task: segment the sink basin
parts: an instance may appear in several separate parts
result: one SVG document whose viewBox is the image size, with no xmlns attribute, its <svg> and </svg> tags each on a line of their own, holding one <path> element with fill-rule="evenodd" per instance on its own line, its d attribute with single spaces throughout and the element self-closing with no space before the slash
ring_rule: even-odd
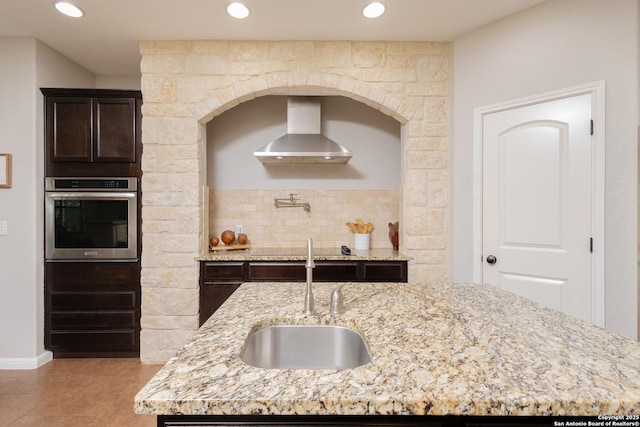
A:
<svg viewBox="0 0 640 427">
<path fill-rule="evenodd" d="M 271 369 L 351 369 L 371 362 L 371 357 L 363 338 L 357 331 L 345 327 L 330 325 L 272 325 L 252 332 L 247 338 L 240 356 L 244 362 L 255 367 Z"/>
</svg>

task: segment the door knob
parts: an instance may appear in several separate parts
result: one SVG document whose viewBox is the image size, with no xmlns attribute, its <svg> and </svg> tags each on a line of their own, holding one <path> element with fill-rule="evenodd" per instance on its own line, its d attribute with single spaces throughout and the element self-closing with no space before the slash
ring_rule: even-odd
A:
<svg viewBox="0 0 640 427">
<path fill-rule="evenodd" d="M 493 255 L 488 255 L 486 259 L 487 263 L 491 264 L 495 264 L 497 262 L 497 258 Z"/>
</svg>

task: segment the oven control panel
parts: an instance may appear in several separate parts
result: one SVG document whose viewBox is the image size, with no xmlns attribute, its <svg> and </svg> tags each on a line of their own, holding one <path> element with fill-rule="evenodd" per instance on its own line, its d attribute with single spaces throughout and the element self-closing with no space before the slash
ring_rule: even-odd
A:
<svg viewBox="0 0 640 427">
<path fill-rule="evenodd" d="M 84 191 L 88 190 L 97 191 L 137 191 L 137 178 L 45 178 L 45 191 L 54 191 L 58 190 L 75 191 Z"/>
</svg>

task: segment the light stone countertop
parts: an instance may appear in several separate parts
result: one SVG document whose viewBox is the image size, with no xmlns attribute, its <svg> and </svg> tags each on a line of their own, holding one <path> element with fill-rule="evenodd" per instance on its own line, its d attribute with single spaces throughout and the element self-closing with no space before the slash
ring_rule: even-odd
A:
<svg viewBox="0 0 640 427">
<path fill-rule="evenodd" d="M 330 292 L 337 284 L 315 283 L 316 311 L 326 315 L 319 317 L 306 317 L 301 315 L 305 283 L 244 283 L 221 307 L 175 357 L 171 359 L 136 396 L 134 406 L 136 413 L 175 415 L 189 414 L 234 415 L 256 414 L 445 415 L 603 415 L 640 414 L 640 344 L 487 285 L 402 284 L 398 283 L 347 283 L 342 287 L 348 312 L 333 319 L 327 315 Z M 245 339 L 253 326 L 275 323 L 304 324 L 333 323 L 354 328 L 363 334 L 372 354 L 372 362 L 358 368 L 342 370 L 298 370 L 260 369 L 245 364 L 238 358 Z"/>
<path fill-rule="evenodd" d="M 196 257 L 196 261 L 306 261 L 307 257 L 307 250 L 304 246 L 299 248 L 257 248 L 234 250 L 221 250 L 209 252 L 209 254 Z M 341 255 L 340 248 L 313 248 L 313 260 L 330 260 L 357 261 L 361 260 L 376 261 L 411 261 L 412 257 L 407 256 L 400 252 L 389 249 L 371 249 L 367 251 L 357 251 L 351 248 L 351 256 Z"/>
</svg>

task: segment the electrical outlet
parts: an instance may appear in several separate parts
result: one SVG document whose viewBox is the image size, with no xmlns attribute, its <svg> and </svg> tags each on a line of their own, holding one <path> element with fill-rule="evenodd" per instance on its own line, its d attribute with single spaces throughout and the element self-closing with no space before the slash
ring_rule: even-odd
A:
<svg viewBox="0 0 640 427">
<path fill-rule="evenodd" d="M 0 235 L 5 236 L 9 233 L 6 232 L 8 231 L 7 228 L 8 228 L 7 221 L 0 221 Z"/>
</svg>

